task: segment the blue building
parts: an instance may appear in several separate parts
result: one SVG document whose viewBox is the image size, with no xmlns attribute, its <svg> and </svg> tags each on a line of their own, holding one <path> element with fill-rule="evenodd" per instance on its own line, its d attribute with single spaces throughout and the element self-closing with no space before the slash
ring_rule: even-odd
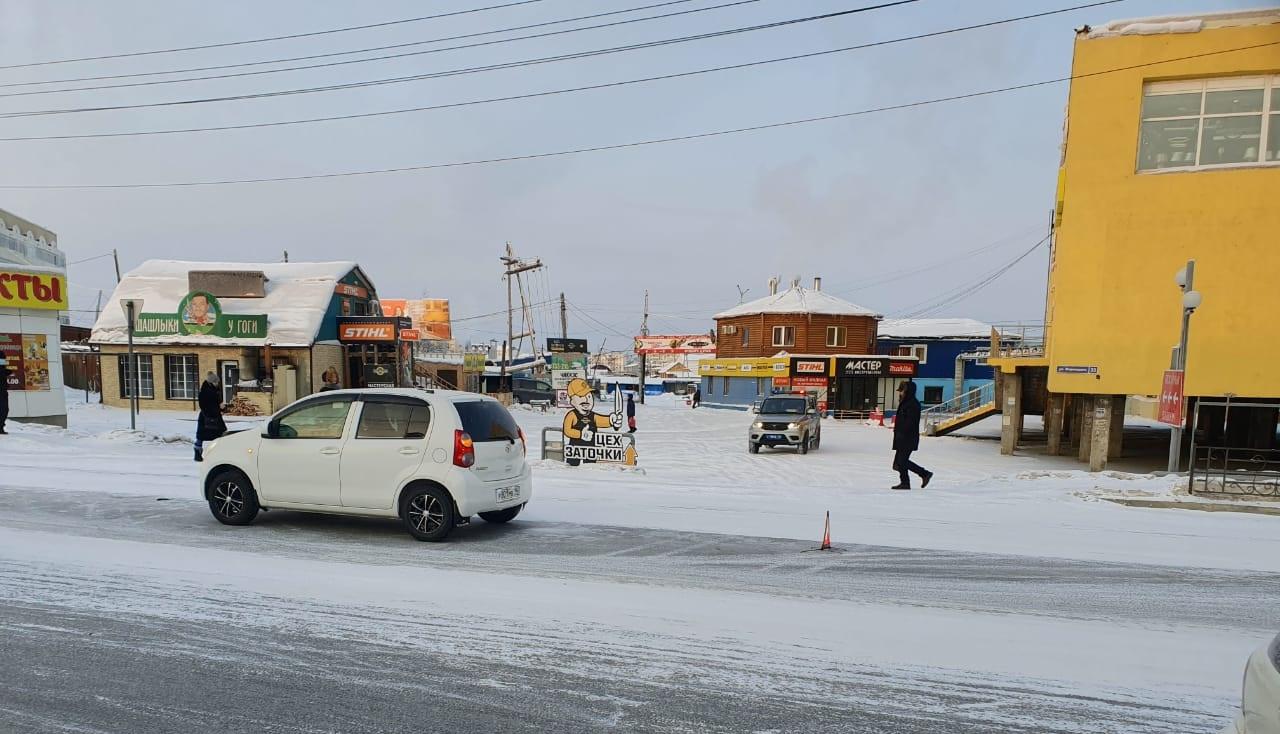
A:
<svg viewBox="0 0 1280 734">
<path fill-rule="evenodd" d="M 944 319 L 884 319 L 878 325 L 877 348 L 880 354 L 896 356 L 914 356 L 918 358 L 918 371 L 915 378 L 921 403 L 927 406 L 942 403 L 956 396 L 991 383 L 994 379 L 992 368 L 987 365 L 986 358 L 990 345 L 991 326 L 971 319 L 948 318 Z"/>
</svg>

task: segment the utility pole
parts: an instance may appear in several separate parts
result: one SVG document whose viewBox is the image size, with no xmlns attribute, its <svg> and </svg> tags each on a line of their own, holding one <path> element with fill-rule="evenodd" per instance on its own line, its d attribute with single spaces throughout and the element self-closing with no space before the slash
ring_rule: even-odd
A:
<svg viewBox="0 0 1280 734">
<path fill-rule="evenodd" d="M 645 404 L 645 382 L 647 371 L 647 355 L 643 352 L 639 355 L 640 359 L 638 385 L 639 385 L 638 396 L 641 404 Z M 648 290 L 646 290 L 644 300 L 644 309 L 641 330 L 641 336 L 648 336 L 649 296 Z"/>
<path fill-rule="evenodd" d="M 1182 292 L 1181 307 L 1181 328 L 1179 345 L 1174 348 L 1171 359 L 1171 370 L 1182 371 L 1184 378 L 1184 390 L 1189 334 L 1189 329 L 1191 316 L 1201 303 L 1201 296 L 1194 288 L 1195 259 L 1191 259 L 1177 275 L 1176 281 Z M 1168 467 L 1170 474 L 1180 471 L 1180 459 L 1184 428 L 1176 425 L 1171 431 Z M 1187 399 L 1183 396 L 1184 406 Z M 1183 425 L 1187 420 L 1184 415 Z"/>
<path fill-rule="evenodd" d="M 118 285 L 122 280 L 119 261 L 118 256 L 118 251 L 113 248 L 112 253 L 113 258 L 114 262 L 117 279 Z"/>
<path fill-rule="evenodd" d="M 526 319 L 526 331 L 518 335 L 514 333 L 513 277 L 518 279 L 520 274 L 541 268 L 542 264 L 541 259 L 523 260 L 517 258 L 511 245 L 507 241 L 504 255 L 499 258 L 504 265 L 504 277 L 507 283 L 507 296 L 508 300 L 507 315 L 507 339 L 504 345 L 505 357 L 500 364 L 500 391 L 510 393 L 508 382 L 509 367 L 513 356 L 515 339 L 534 335 L 532 328 L 528 324 L 528 307 L 525 302 L 523 288 L 521 288 L 522 308 L 522 319 Z"/>
<path fill-rule="evenodd" d="M 567 315 L 565 294 L 562 292 L 560 295 L 560 315 L 562 339 L 567 339 Z"/>
<path fill-rule="evenodd" d="M 287 249 L 283 251 L 283 262 L 288 264 L 289 260 L 289 255 Z"/>
</svg>

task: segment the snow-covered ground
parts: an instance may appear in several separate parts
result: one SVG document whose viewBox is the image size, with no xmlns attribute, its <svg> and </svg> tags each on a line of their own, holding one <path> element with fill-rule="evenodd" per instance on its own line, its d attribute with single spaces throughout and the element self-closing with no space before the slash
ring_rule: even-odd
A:
<svg viewBox="0 0 1280 734">
<path fill-rule="evenodd" d="M 121 650 L 137 649 L 149 677 L 236 675 L 248 666 L 345 702 L 324 721 L 346 731 L 400 731 L 393 719 L 350 722 L 343 691 L 392 686 L 387 670 L 330 672 L 340 659 L 382 659 L 392 647 L 422 656 L 387 666 L 456 666 L 467 683 L 448 697 L 472 707 L 531 691 L 557 712 L 540 725 L 477 730 L 778 731 L 1212 731 L 1229 717 L 1246 654 L 1280 628 L 1270 600 L 1280 593 L 1280 518 L 1120 507 L 1096 497 L 1130 489 L 1169 494 L 1178 480 L 1083 472 L 1069 459 L 999 456 L 996 442 L 969 438 L 923 439 L 918 461 L 937 473 L 927 491 L 893 492 L 887 429 L 826 422 L 821 450 L 809 455 L 745 452 L 746 413 L 688 409 L 664 397 L 639 408 L 640 470 L 536 462 L 535 499 L 514 525 L 465 527 L 447 545 L 414 544 L 394 523 L 270 513 L 249 529 L 217 526 L 198 498 L 191 450 L 194 415 L 147 412 L 131 434 L 126 412 L 85 403 L 69 391 L 70 429 L 15 425 L 0 443 L 0 634 L 21 644 L 9 658 L 0 648 L 0 678 L 22 679 L 0 704 L 25 731 L 96 729 L 104 713 L 147 709 L 151 687 L 125 690 L 109 674 Z M 192 702 L 154 722 L 128 718 L 130 731 L 262 730 L 280 714 L 268 701 L 247 705 L 261 718 L 221 719 Z M 227 624 L 264 648 L 311 650 L 289 667 L 208 631 Z M 535 454 L 541 427 L 558 424 L 558 415 L 516 410 Z M 838 553 L 811 554 L 829 509 Z M 42 689 L 55 680 L 77 693 L 74 705 Z M 302 716 L 297 731 L 329 730 Z M 16 663 L 40 656 L 39 675 Z M 175 674 L 175 655 L 193 658 Z"/>
</svg>

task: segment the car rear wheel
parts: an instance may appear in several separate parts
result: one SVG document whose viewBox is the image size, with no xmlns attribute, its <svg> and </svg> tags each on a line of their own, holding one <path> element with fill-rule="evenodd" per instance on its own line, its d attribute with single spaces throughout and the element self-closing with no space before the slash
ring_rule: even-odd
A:
<svg viewBox="0 0 1280 734">
<path fill-rule="evenodd" d="M 246 476 L 238 470 L 226 468 L 215 470 L 209 480 L 208 501 L 211 512 L 219 522 L 227 525 L 240 526 L 250 524 L 256 516 L 260 509 L 256 492 Z"/>
<path fill-rule="evenodd" d="M 517 506 L 497 511 L 479 513 L 479 516 L 488 523 L 501 524 L 509 522 L 517 517 L 523 508 L 523 504 Z"/>
<path fill-rule="evenodd" d="M 417 540 L 428 542 L 436 542 L 444 540 L 454 528 L 455 520 L 452 498 L 443 488 L 432 486 L 423 486 L 409 490 L 403 500 L 402 518 L 408 532 Z"/>
</svg>

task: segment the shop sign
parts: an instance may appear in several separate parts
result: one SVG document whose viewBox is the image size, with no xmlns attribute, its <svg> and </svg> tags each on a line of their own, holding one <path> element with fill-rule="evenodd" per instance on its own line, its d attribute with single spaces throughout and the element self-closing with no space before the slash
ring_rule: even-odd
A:
<svg viewBox="0 0 1280 734">
<path fill-rule="evenodd" d="M 417 329 L 402 329 L 400 332 L 400 339 L 403 341 L 417 341 L 421 339 L 421 332 Z"/>
<path fill-rule="evenodd" d="M 785 388 L 789 387 L 791 383 L 791 378 L 787 377 L 779 377 L 775 376 L 772 381 L 774 387 Z"/>
<path fill-rule="evenodd" d="M 0 356 L 4 356 L 9 371 L 6 378 L 8 391 L 50 391 L 51 387 L 48 353 L 47 334 L 33 334 L 0 333 Z"/>
<path fill-rule="evenodd" d="M 553 338 L 547 338 L 547 351 L 554 354 L 559 353 L 588 353 L 588 347 L 587 340 L 583 339 Z"/>
<path fill-rule="evenodd" d="M 852 358 L 839 360 L 837 367 L 838 373 L 843 376 L 877 376 L 888 373 L 889 360 L 882 358 Z"/>
<path fill-rule="evenodd" d="M 563 420 L 562 429 L 564 440 L 564 459 L 574 465 L 583 462 L 602 462 L 635 465 L 637 460 L 634 437 L 630 434 L 621 432 L 625 419 L 624 398 L 622 389 L 615 389 L 613 411 L 607 414 L 595 412 L 595 394 L 585 379 L 577 378 L 568 384 L 566 392 L 570 407 Z"/>
<path fill-rule="evenodd" d="M 5 269 L 0 269 L 0 306 L 29 309 L 56 310 L 66 310 L 68 306 L 68 295 L 64 275 L 48 273 L 34 273 Z"/>
<path fill-rule="evenodd" d="M 634 338 L 634 352 L 639 355 L 662 354 L 715 354 L 717 350 L 714 341 L 706 335 L 702 334 L 692 335 L 670 335 L 638 336 Z"/>
<path fill-rule="evenodd" d="M 1184 372 L 1180 370 L 1168 370 L 1164 372 L 1158 415 L 1159 422 L 1175 426 L 1183 426 L 1185 421 L 1184 410 Z"/>
<path fill-rule="evenodd" d="M 828 378 L 825 376 L 818 377 L 812 376 L 796 376 L 791 379 L 791 387 L 824 388 L 828 387 Z"/>
<path fill-rule="evenodd" d="M 401 329 L 408 328 L 408 319 L 376 317 L 339 317 L 337 321 L 338 325 L 338 338 L 340 342 L 349 343 L 394 343 Z"/>
<path fill-rule="evenodd" d="M 364 364 L 363 369 L 364 381 L 366 386 L 372 388 L 391 388 L 396 386 L 395 373 L 394 365 L 378 364 Z"/>
<path fill-rule="evenodd" d="M 829 359 L 821 358 L 817 359 L 813 358 L 793 357 L 790 363 L 792 376 L 808 375 L 810 376 L 819 375 L 824 376 L 828 374 L 830 363 Z"/>
<path fill-rule="evenodd" d="M 910 377 L 915 375 L 917 371 L 917 362 L 913 361 L 890 361 L 888 364 L 888 374 L 895 376 L 905 376 Z"/>
<path fill-rule="evenodd" d="M 487 357 L 486 353 L 478 352 L 468 352 L 463 354 L 463 367 L 465 372 L 481 372 L 484 370 Z"/>
<path fill-rule="evenodd" d="M 177 313 L 138 313 L 133 334 L 140 337 L 186 336 L 210 336 L 225 338 L 264 339 L 267 334 L 268 315 L 225 314 L 217 298 L 205 291 L 194 291 L 189 293 L 180 301 Z"/>
<path fill-rule="evenodd" d="M 368 298 L 368 290 L 360 286 L 338 283 L 335 288 L 335 293 L 339 295 L 364 299 Z"/>
</svg>

